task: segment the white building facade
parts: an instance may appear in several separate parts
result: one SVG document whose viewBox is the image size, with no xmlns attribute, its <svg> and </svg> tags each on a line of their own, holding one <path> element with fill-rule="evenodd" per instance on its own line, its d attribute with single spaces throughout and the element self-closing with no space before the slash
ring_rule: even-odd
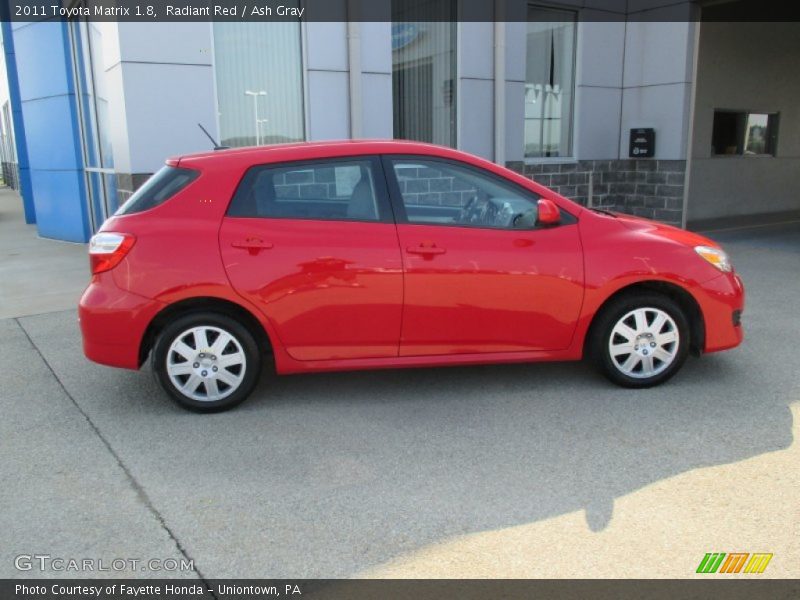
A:
<svg viewBox="0 0 800 600">
<path fill-rule="evenodd" d="M 33 37 L 60 37 L 73 70 L 64 90 L 76 114 L 74 129 L 63 134 L 79 139 L 72 164 L 84 187 L 84 215 L 69 239 L 84 239 L 168 157 L 211 148 L 198 122 L 224 145 L 237 146 L 303 140 L 366 138 L 417 139 L 462 149 L 517 170 L 585 205 L 607 207 L 679 225 L 704 224 L 722 218 L 800 210 L 795 143 L 800 126 L 794 93 L 800 82 L 788 58 L 769 67 L 771 90 L 757 101 L 735 82 L 770 63 L 773 53 L 762 49 L 763 65 L 736 58 L 751 41 L 746 27 L 754 25 L 768 38 L 771 24 L 699 23 L 697 3 L 661 0 L 621 1 L 614 11 L 608 1 L 517 2 L 514 15 L 493 14 L 499 6 L 486 2 L 486 21 L 460 21 L 457 0 L 433 3 L 429 21 L 405 21 L 406 0 L 385 0 L 391 21 L 347 21 L 361 9 L 353 0 L 331 0 L 341 9 L 341 22 L 46 23 L 12 25 L 21 101 L 32 179 L 32 206 L 43 215 L 50 196 L 44 183 L 36 185 L 36 173 L 46 171 L 32 135 L 36 95 L 50 92 L 24 73 L 26 69 L 54 70 L 49 56 L 36 53 Z M 795 59 L 800 56 L 798 24 L 785 24 L 780 51 Z M 756 193 L 757 182 L 774 176 L 778 179 L 766 202 L 743 199 L 737 189 Z M 632 135 L 646 137 L 645 149 L 631 147 Z"/>
</svg>

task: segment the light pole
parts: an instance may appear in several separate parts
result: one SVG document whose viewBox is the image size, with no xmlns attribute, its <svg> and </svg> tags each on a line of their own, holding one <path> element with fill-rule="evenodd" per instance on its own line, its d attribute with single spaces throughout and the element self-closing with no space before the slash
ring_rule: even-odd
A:
<svg viewBox="0 0 800 600">
<path fill-rule="evenodd" d="M 258 119 L 257 122 L 259 129 L 259 134 L 260 136 L 261 132 L 260 128 L 262 124 L 265 124 L 269 122 L 269 119 Z M 266 138 L 266 135 L 260 137 L 260 138 L 263 142 Z"/>
<path fill-rule="evenodd" d="M 256 146 L 260 145 L 260 140 L 259 127 L 260 129 L 258 114 L 258 96 L 266 96 L 266 91 L 261 90 L 257 92 L 248 90 L 246 90 L 245 95 L 253 97 L 254 103 L 254 112 L 256 135 Z"/>
</svg>

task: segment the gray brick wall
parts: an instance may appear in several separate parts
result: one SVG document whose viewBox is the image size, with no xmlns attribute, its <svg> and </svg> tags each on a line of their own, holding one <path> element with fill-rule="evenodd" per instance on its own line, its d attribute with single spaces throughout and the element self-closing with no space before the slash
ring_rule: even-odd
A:
<svg viewBox="0 0 800 600">
<path fill-rule="evenodd" d="M 405 203 L 409 205 L 438 206 L 448 206 L 455 207 L 464 206 L 474 195 L 476 188 L 456 177 L 448 176 L 438 169 L 425 167 L 419 168 L 402 166 L 398 170 L 398 184 Z"/>
<path fill-rule="evenodd" d="M 339 200 L 349 197 L 353 190 L 349 187 L 343 190 L 337 189 L 335 169 L 331 168 L 321 168 L 294 170 L 284 173 L 276 173 L 273 180 L 276 196 L 285 199 L 290 198 L 324 200 Z"/>
<path fill-rule="evenodd" d="M 632 159 L 627 160 L 591 160 L 566 163 L 548 163 L 526 164 L 519 162 L 507 163 L 508 167 L 584 206 L 589 206 L 590 180 L 592 192 L 591 205 L 598 208 L 605 208 L 681 226 L 686 160 L 654 160 Z"/>
</svg>

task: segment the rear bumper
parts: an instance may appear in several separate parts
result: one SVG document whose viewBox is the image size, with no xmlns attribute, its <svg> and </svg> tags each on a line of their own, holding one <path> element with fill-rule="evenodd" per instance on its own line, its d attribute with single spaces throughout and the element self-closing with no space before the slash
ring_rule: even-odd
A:
<svg viewBox="0 0 800 600">
<path fill-rule="evenodd" d="M 705 335 L 704 352 L 709 353 L 725 350 L 738 346 L 743 340 L 743 330 L 741 324 L 742 313 L 744 308 L 745 296 L 744 287 L 740 278 L 735 273 L 723 274 L 704 284 L 699 288 L 697 295 L 704 318 L 705 328 Z"/>
<path fill-rule="evenodd" d="M 82 296 L 79 305 L 79 320 L 83 341 L 83 348 L 85 356 L 95 362 L 110 366 L 132 369 L 138 369 L 140 365 L 140 345 L 148 325 L 159 311 L 164 307 L 162 303 L 122 290 L 116 286 L 110 273 L 104 273 L 94 277 Z"/>
</svg>

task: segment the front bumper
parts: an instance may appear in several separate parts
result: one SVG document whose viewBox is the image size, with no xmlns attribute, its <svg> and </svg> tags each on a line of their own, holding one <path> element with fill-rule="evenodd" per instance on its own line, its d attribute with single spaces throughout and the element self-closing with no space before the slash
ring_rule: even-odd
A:
<svg viewBox="0 0 800 600">
<path fill-rule="evenodd" d="M 79 305 L 79 321 L 82 334 L 84 355 L 92 361 L 110 366 L 132 369 L 138 369 L 140 365 L 140 346 L 148 325 L 164 305 L 160 302 L 125 291 L 116 286 L 110 273 L 103 273 L 94 277 L 82 296 Z"/>
<path fill-rule="evenodd" d="M 705 335 L 704 352 L 709 353 L 725 350 L 738 346 L 743 340 L 743 331 L 741 321 L 745 300 L 745 293 L 742 281 L 736 273 L 725 273 L 703 284 L 698 290 L 697 296 L 704 319 L 705 327 Z"/>
</svg>

